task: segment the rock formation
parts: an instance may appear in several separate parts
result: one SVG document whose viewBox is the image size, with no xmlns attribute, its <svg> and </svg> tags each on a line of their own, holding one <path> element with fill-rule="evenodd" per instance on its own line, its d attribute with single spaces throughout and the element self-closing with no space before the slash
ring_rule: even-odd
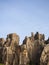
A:
<svg viewBox="0 0 49 65">
<path fill-rule="evenodd" d="M 45 35 L 43 34 L 39 34 L 39 32 L 36 32 L 36 33 L 34 37 L 36 41 L 37 39 L 42 41 L 43 40 L 45 39 Z"/>
<path fill-rule="evenodd" d="M 4 38 L 0 38 L 0 64 L 2 61 L 2 57 L 3 45 L 5 41 Z"/>
<path fill-rule="evenodd" d="M 49 65 L 49 44 L 47 44 L 44 48 L 41 55 L 40 61 L 40 65 Z"/>
<path fill-rule="evenodd" d="M 25 36 L 25 38 L 22 43 L 22 45 L 19 45 L 19 35 L 15 34 L 17 33 L 12 33 L 7 35 L 6 41 L 2 38 L 0 38 L 0 54 L 1 52 L 0 57 L 0 62 L 3 62 L 4 64 L 5 65 L 33 65 L 31 64 L 38 65 L 49 65 L 49 37 L 46 41 L 45 39 L 45 35 L 43 34 L 38 33 L 40 32 L 36 32 L 35 35 L 32 31 L 31 33 L 31 36 L 27 37 L 29 36 Z M 1 59 L 2 59 L 2 60 L 1 61 Z"/>
<path fill-rule="evenodd" d="M 40 59 L 41 54 L 44 47 L 44 40 L 43 42 L 44 38 L 43 40 L 42 35 L 40 36 L 41 35 L 36 33 L 35 36 L 25 37 L 25 39 L 23 41 L 23 46 L 25 44 L 27 49 L 30 61 L 34 63 L 32 64 L 36 64 L 37 65 L 38 64 L 39 65 Z M 37 39 L 36 37 L 37 34 Z"/>
<path fill-rule="evenodd" d="M 4 64 L 7 65 L 14 65 L 12 64 L 16 65 L 17 64 L 18 65 L 18 52 L 17 52 L 19 48 L 18 49 L 19 41 L 19 36 L 17 34 L 13 33 L 14 34 L 8 34 L 6 40 L 4 44 L 3 56 Z"/>
<path fill-rule="evenodd" d="M 10 33 L 12 34 L 8 34 L 6 40 L 5 45 L 8 46 L 12 46 L 16 44 L 17 45 L 19 45 L 19 36 L 15 33 Z"/>
<path fill-rule="evenodd" d="M 20 61 L 19 59 L 19 65 L 28 65 L 29 63 L 28 51 L 27 50 L 26 45 L 22 45 L 21 47 L 20 58 L 19 56 Z"/>
</svg>

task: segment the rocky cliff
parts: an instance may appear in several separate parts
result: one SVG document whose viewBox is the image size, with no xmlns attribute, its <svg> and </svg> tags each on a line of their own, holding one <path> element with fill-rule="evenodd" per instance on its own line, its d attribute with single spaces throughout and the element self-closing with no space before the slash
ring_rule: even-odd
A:
<svg viewBox="0 0 49 65">
<path fill-rule="evenodd" d="M 32 31 L 31 36 L 27 37 L 29 36 L 25 36 L 25 38 L 22 43 L 22 45 L 18 45 L 20 44 L 19 41 L 20 40 L 19 35 L 18 35 L 15 33 L 8 34 L 6 40 L 3 39 L 5 38 L 0 38 L 0 64 L 1 62 L 5 64 L 3 65 L 33 65 L 31 64 L 38 65 L 49 65 L 49 37 L 46 41 L 45 39 L 45 35 L 43 34 L 38 33 L 40 32 L 36 32 L 35 35 Z"/>
</svg>

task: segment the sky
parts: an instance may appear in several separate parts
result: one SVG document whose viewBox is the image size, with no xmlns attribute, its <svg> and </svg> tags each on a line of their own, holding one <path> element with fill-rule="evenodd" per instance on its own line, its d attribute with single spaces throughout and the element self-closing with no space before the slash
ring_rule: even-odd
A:
<svg viewBox="0 0 49 65">
<path fill-rule="evenodd" d="M 12 33 L 17 33 L 19 35 L 20 39 L 20 45 L 25 37 L 26 36 L 30 36 L 31 35 L 31 31 L 32 32 L 36 33 L 38 30 L 38 32 L 43 34 L 44 32 L 46 39 L 49 37 L 49 0 L 0 0 L 0 39 L 1 37 L 6 38 L 7 36 L 7 34 Z"/>
</svg>

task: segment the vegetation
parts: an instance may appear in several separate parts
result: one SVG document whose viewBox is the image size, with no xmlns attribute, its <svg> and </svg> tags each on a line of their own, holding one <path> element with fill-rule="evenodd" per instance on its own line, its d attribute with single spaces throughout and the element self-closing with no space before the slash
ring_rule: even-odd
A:
<svg viewBox="0 0 49 65">
<path fill-rule="evenodd" d="M 0 63 L 0 65 L 5 65 L 1 63 Z"/>
<path fill-rule="evenodd" d="M 29 64 L 30 65 L 35 65 L 31 60 Z"/>
</svg>

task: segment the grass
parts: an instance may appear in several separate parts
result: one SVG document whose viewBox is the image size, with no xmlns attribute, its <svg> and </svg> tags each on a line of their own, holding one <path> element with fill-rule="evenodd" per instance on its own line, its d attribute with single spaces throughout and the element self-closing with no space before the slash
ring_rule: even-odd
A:
<svg viewBox="0 0 49 65">
<path fill-rule="evenodd" d="M 5 65 L 1 63 L 0 63 L 0 65 Z M 32 65 L 34 65 L 33 63 Z M 29 64 L 28 63 L 28 65 L 29 65 Z"/>
<path fill-rule="evenodd" d="M 1 63 L 0 63 L 0 65 L 5 65 Z"/>
</svg>

